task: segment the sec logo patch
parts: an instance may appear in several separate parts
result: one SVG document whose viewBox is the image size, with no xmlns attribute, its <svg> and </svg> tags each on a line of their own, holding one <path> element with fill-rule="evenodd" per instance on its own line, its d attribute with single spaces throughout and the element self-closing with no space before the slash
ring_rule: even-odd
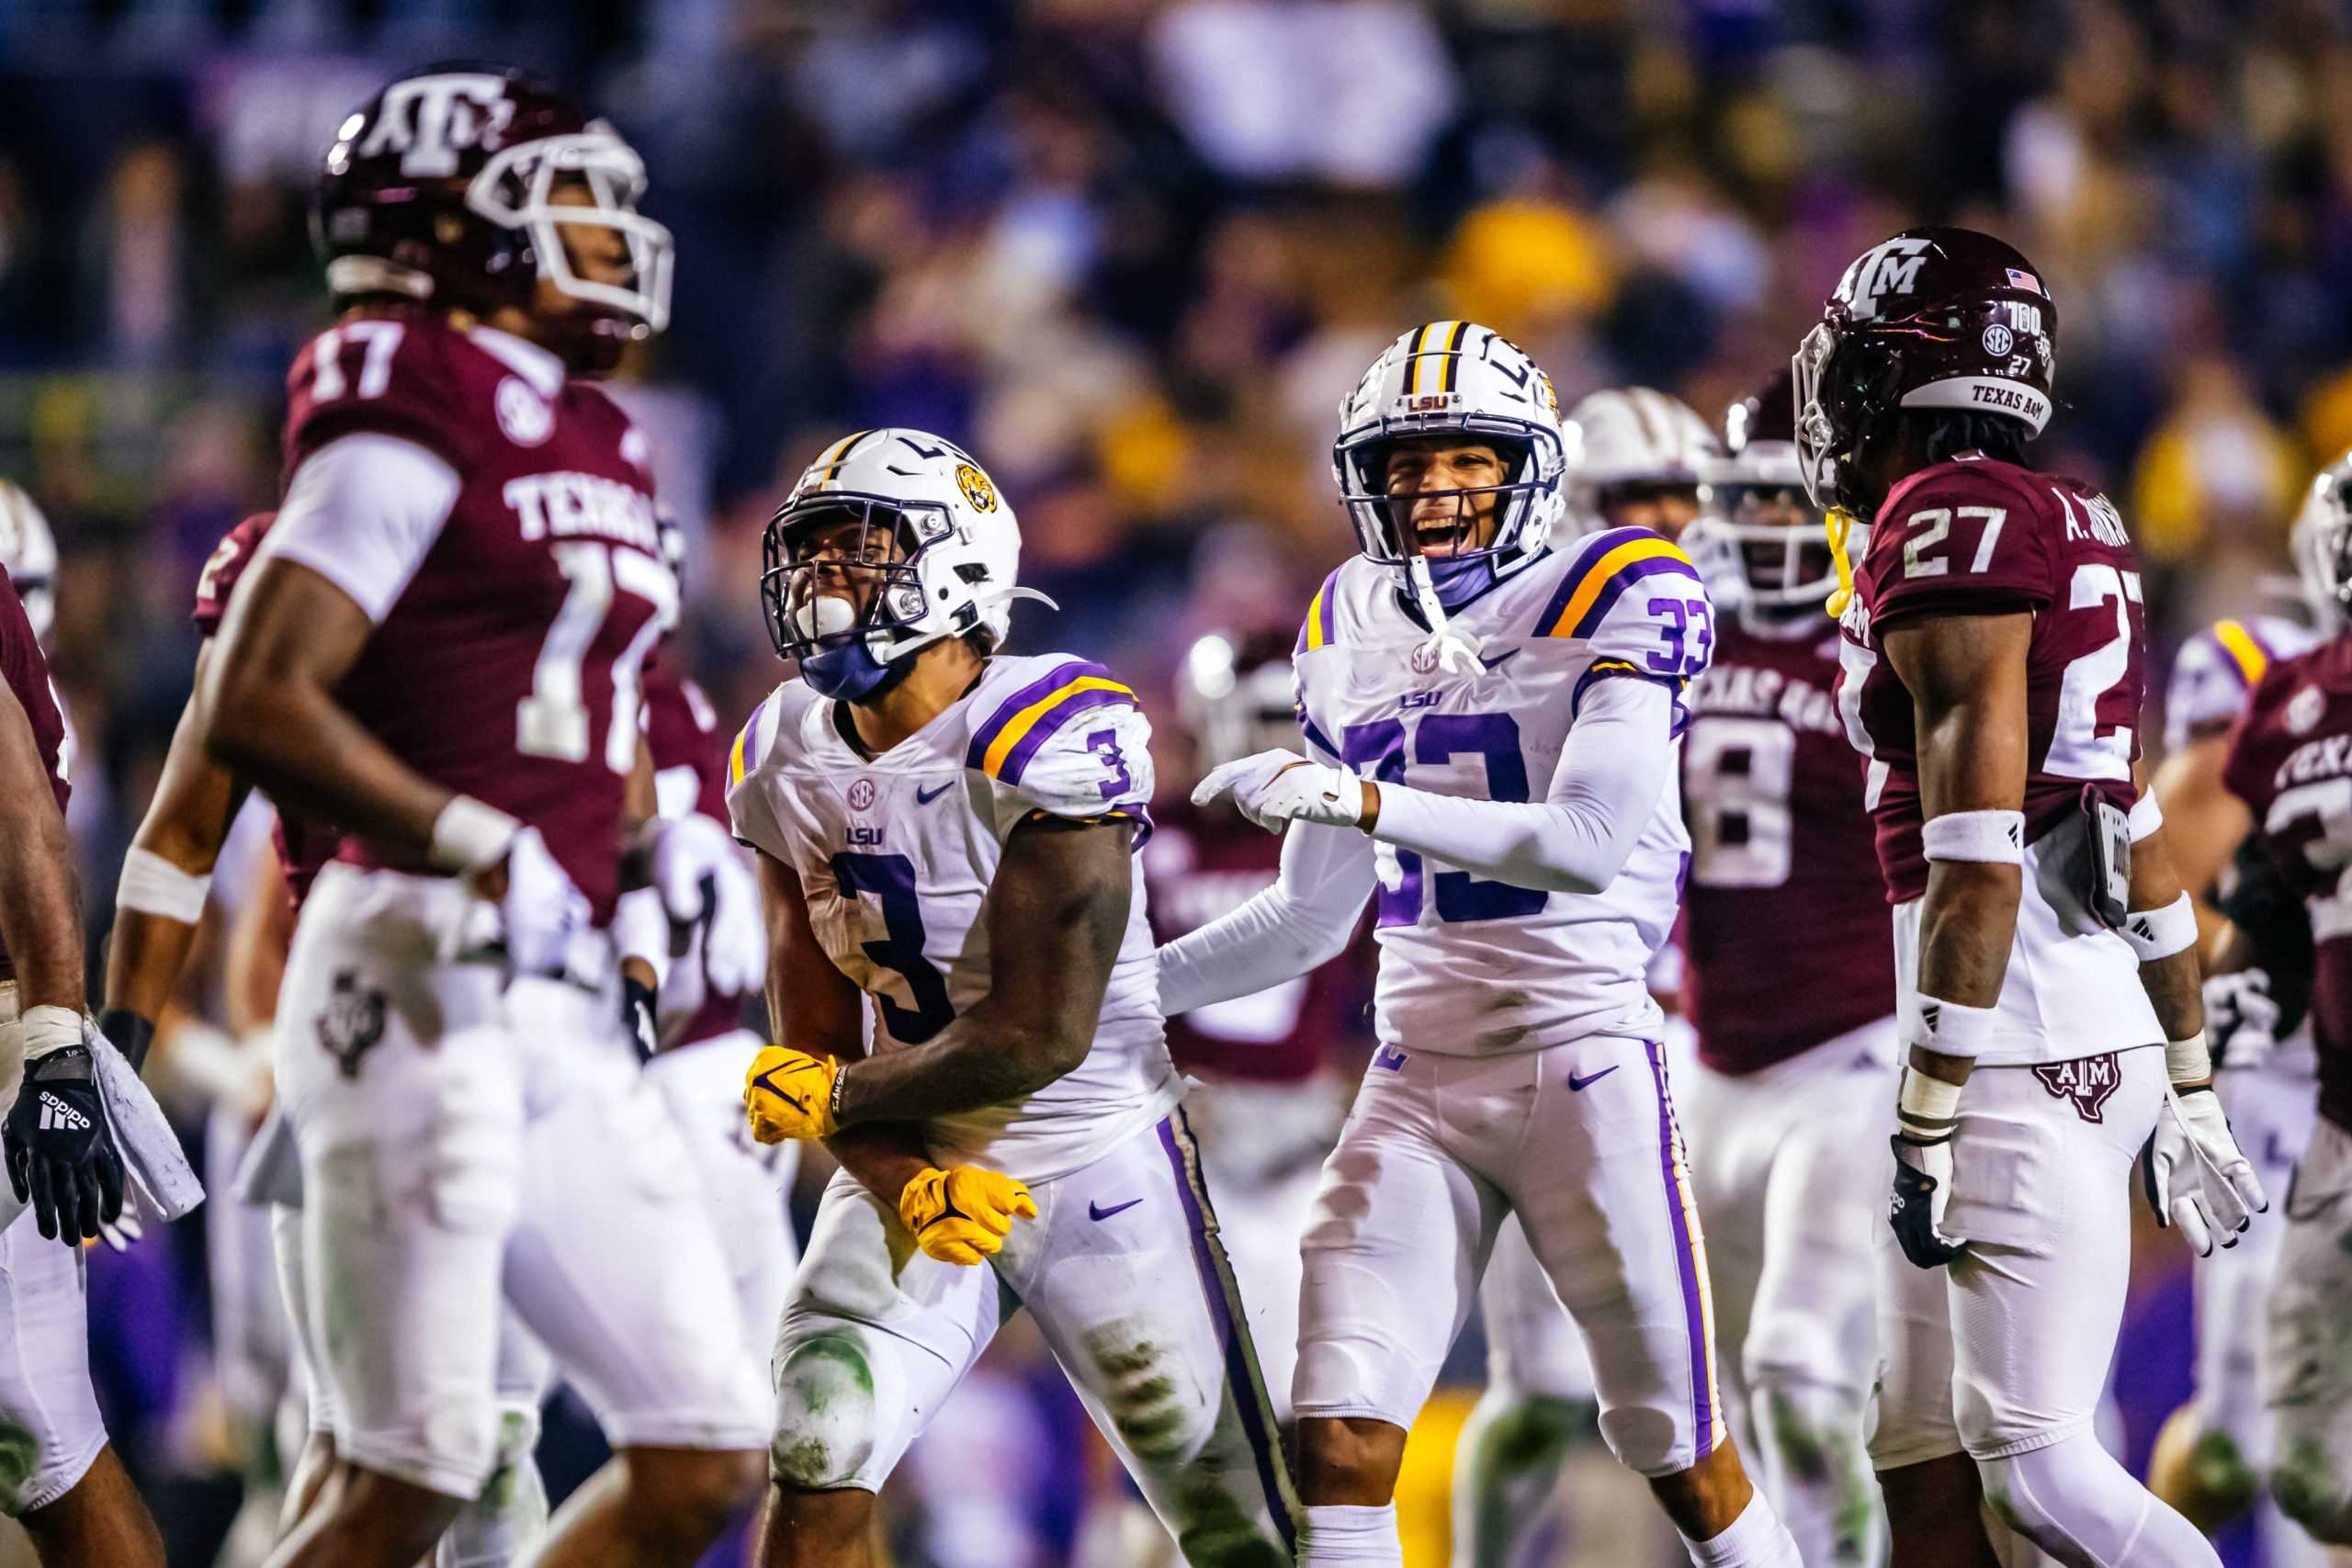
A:
<svg viewBox="0 0 2352 1568">
<path fill-rule="evenodd" d="M 871 778 L 860 778 L 852 784 L 847 794 L 847 799 L 853 809 L 862 811 L 871 807 L 876 797 L 876 788 Z"/>
<path fill-rule="evenodd" d="M 534 446 L 543 443 L 551 435 L 555 414 L 548 403 L 520 378 L 509 376 L 499 384 L 494 399 L 496 415 L 503 434 L 516 446 Z"/>
</svg>

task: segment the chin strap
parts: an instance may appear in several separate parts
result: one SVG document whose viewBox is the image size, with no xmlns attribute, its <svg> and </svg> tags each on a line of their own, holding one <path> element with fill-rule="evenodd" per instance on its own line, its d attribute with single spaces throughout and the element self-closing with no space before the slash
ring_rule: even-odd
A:
<svg viewBox="0 0 2352 1568">
<path fill-rule="evenodd" d="M 1833 619 L 1840 618 L 1852 601 L 1854 589 L 1854 570 L 1848 548 L 1848 540 L 1855 521 L 1853 514 L 1844 507 L 1830 507 L 1824 515 L 1824 527 L 1838 579 L 1838 586 L 1824 602 L 1826 612 Z"/>
<path fill-rule="evenodd" d="M 1432 649 L 1438 665 L 1450 672 L 1474 676 L 1482 671 L 1479 656 L 1483 644 L 1476 634 L 1453 628 L 1434 586 L 1427 558 L 1417 554 L 1411 558 L 1407 567 L 1412 592 L 1431 629 L 1431 636 L 1422 646 Z"/>
</svg>

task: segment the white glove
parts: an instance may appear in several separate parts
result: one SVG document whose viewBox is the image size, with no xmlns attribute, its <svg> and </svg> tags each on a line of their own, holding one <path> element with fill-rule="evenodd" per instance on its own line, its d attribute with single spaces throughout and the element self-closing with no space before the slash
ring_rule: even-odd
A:
<svg viewBox="0 0 2352 1568">
<path fill-rule="evenodd" d="M 2209 1088 L 2169 1092 L 2146 1151 L 2144 1173 L 2147 1198 L 2159 1224 L 2177 1224 L 2199 1257 L 2211 1256 L 2218 1231 L 2222 1247 L 2233 1247 L 2255 1212 L 2267 1212 L 2267 1202 L 2251 1162 L 2238 1149 L 2217 1096 Z"/>
<path fill-rule="evenodd" d="M 514 831 L 503 860 L 507 882 L 503 898 L 470 906 L 449 943 L 459 961 L 476 961 L 502 953 L 516 976 L 563 976 L 575 942 L 592 929 L 592 908 L 533 827 Z"/>
<path fill-rule="evenodd" d="M 2281 1010 L 2270 993 L 2271 979 L 2262 968 L 2250 968 L 2205 979 L 2202 989 L 2207 1032 L 2224 1070 L 2261 1066 L 2275 1048 Z"/>
<path fill-rule="evenodd" d="M 1357 776 L 1345 769 L 1312 762 L 1292 751 L 1276 749 L 1227 763 L 1211 772 L 1193 791 L 1192 803 L 1202 807 L 1230 790 L 1238 809 L 1251 822 L 1277 835 L 1293 819 L 1334 826 L 1359 826 L 1363 811 L 1363 785 Z"/>
<path fill-rule="evenodd" d="M 650 877 L 675 931 L 707 921 L 703 938 L 704 969 L 711 988 L 723 996 L 741 996 L 758 989 L 763 981 L 768 949 L 758 886 L 740 847 L 718 821 L 696 813 L 664 821 L 651 846 Z"/>
</svg>

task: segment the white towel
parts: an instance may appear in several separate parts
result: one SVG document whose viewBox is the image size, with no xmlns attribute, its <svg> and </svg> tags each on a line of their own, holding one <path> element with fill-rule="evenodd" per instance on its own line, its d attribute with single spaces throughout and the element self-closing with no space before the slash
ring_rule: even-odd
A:
<svg viewBox="0 0 2352 1568">
<path fill-rule="evenodd" d="M 129 1186 L 136 1194 L 141 1213 L 169 1222 L 184 1217 L 203 1201 L 204 1190 L 166 1117 L 127 1059 L 110 1042 L 97 1044 L 103 1038 L 94 1028 L 88 1031 L 98 1072 L 98 1079 Z"/>
</svg>

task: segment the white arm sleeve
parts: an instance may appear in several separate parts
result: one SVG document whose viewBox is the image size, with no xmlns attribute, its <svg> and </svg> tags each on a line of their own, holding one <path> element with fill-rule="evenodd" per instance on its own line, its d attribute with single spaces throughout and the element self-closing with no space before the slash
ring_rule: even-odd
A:
<svg viewBox="0 0 2352 1568">
<path fill-rule="evenodd" d="M 462 487 L 458 475 L 445 459 L 414 442 L 382 434 L 355 433 L 333 440 L 304 459 L 292 477 L 283 503 L 255 558 L 285 558 L 317 572 L 350 596 L 376 624 L 380 622 L 405 589 L 449 516 Z"/>
<path fill-rule="evenodd" d="M 1544 802 L 1512 803 L 1464 799 L 1388 784 L 1379 784 L 1380 808 L 1373 837 L 1476 874 L 1522 887 L 1578 894 L 1594 894 L 1607 887 L 1622 869 L 1668 784 L 1673 759 L 1673 694 L 1664 683 L 1628 677 L 1600 681 L 1585 694 Z"/>
<path fill-rule="evenodd" d="M 1373 842 L 1353 829 L 1294 822 L 1286 833 L 1276 883 L 1221 918 L 1158 950 L 1161 1010 L 1170 1017 L 1210 1004 L 1256 993 L 1318 967 L 1346 949 L 1375 880 Z"/>
</svg>

